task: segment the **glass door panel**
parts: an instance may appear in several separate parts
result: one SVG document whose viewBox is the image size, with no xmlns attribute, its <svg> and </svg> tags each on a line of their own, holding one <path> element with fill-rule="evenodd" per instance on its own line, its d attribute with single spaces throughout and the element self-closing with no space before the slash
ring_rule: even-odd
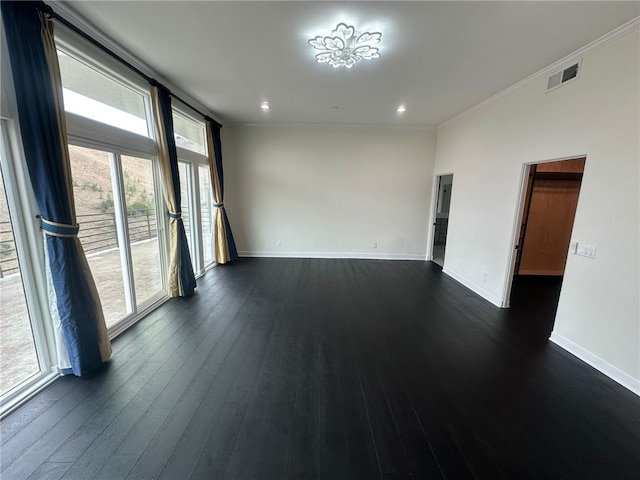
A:
<svg viewBox="0 0 640 480">
<path fill-rule="evenodd" d="M 8 207 L 4 180 L 0 171 L 0 304 L 1 308 L 0 319 L 0 397 L 6 393 L 40 371 L 29 314 L 27 307 L 11 220 Z"/>
<path fill-rule="evenodd" d="M 203 248 L 203 258 L 205 267 L 213 262 L 213 227 L 212 204 L 213 200 L 212 195 L 209 167 L 200 165 L 198 168 L 199 178 L 199 185 L 202 232 Z"/>
<path fill-rule="evenodd" d="M 156 210 L 154 182 L 154 175 L 152 161 L 147 159 L 121 155 L 124 186 L 124 193 L 128 224 L 128 238 L 131 250 L 131 256 L 136 302 L 140 305 L 163 290 L 160 250 L 160 244 L 158 236 L 158 224 Z"/>
<path fill-rule="evenodd" d="M 190 228 L 192 223 L 191 212 L 189 207 L 191 195 L 189 176 L 189 165 L 183 162 L 178 162 L 179 175 L 180 179 L 181 200 L 181 206 L 182 218 L 185 230 L 188 245 L 193 263 L 195 257 L 193 245 L 194 245 L 193 238 L 193 233 Z M 193 270 L 196 270 L 195 265 Z"/>
<path fill-rule="evenodd" d="M 80 226 L 79 237 L 86 255 L 101 301 L 107 327 L 114 325 L 131 311 L 126 302 L 123 272 L 123 246 L 119 244 L 117 229 L 117 218 L 114 199 L 112 175 L 112 155 L 106 152 L 72 145 L 69 146 L 77 220 Z"/>
</svg>

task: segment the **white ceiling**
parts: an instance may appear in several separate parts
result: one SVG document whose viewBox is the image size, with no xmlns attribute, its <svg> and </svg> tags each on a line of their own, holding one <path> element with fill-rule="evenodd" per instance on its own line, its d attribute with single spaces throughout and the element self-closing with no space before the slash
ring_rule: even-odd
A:
<svg viewBox="0 0 640 480">
<path fill-rule="evenodd" d="M 559 60 L 639 15 L 640 2 L 587 1 L 551 2 L 334 2 L 318 1 L 296 2 L 142 1 L 75 1 L 65 4 L 97 30 L 207 108 L 222 123 L 378 125 L 431 128 Z M 381 59 L 361 62 L 349 70 L 316 63 L 307 39 L 329 33 L 340 21 L 355 26 L 359 31 L 382 31 Z M 273 106 L 266 114 L 259 105 L 266 100 Z M 405 114 L 395 112 L 400 103 L 408 106 Z"/>
</svg>

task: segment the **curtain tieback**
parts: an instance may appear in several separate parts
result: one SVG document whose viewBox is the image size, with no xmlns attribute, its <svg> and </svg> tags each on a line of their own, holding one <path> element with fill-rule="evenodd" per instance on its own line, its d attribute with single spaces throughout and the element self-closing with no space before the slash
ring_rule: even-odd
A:
<svg viewBox="0 0 640 480">
<path fill-rule="evenodd" d="M 213 207 L 216 208 L 222 208 L 224 207 L 224 203 L 213 203 Z"/>
<path fill-rule="evenodd" d="M 41 223 L 40 228 L 45 234 L 53 236 L 70 238 L 77 237 L 79 230 L 79 225 L 77 224 L 72 225 L 55 222 L 47 220 L 41 216 L 38 215 L 37 218 L 39 218 Z"/>
<path fill-rule="evenodd" d="M 168 213 L 170 218 L 175 219 L 180 219 L 181 217 L 181 213 L 178 213 L 169 211 Z"/>
</svg>

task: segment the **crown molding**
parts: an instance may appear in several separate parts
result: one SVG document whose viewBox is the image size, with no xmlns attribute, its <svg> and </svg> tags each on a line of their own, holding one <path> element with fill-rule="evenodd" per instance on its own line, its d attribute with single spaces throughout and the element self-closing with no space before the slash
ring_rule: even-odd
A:
<svg viewBox="0 0 640 480">
<path fill-rule="evenodd" d="M 289 128 L 312 129 L 329 129 L 333 128 L 346 129 L 362 129 L 379 130 L 410 131 L 433 132 L 437 132 L 437 127 L 431 126 L 408 126 L 381 124 L 359 124 L 327 123 L 246 123 L 238 122 L 240 123 L 227 122 L 228 127 L 267 128 Z"/>
<path fill-rule="evenodd" d="M 640 27 L 640 16 L 639 16 L 590 43 L 555 62 L 496 94 L 473 106 L 438 125 L 437 129 L 448 126 L 453 123 L 471 113 L 482 108 L 528 83 L 539 78 L 556 72 L 607 44 L 625 36 L 639 29 Z"/>
</svg>

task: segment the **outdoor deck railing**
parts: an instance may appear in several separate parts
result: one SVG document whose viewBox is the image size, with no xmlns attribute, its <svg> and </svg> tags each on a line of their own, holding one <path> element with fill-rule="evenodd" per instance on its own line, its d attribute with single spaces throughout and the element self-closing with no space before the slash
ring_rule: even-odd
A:
<svg viewBox="0 0 640 480">
<path fill-rule="evenodd" d="M 80 226 L 79 235 L 85 254 L 95 253 L 118 247 L 118 238 L 116 228 L 116 220 L 114 211 L 94 214 L 78 215 L 77 219 Z M 20 272 L 17 255 L 10 223 L 5 221 L 0 223 L 0 278 Z M 142 241 L 157 237 L 157 220 L 155 211 L 151 210 L 132 212 L 128 217 L 129 238 L 131 243 Z M 183 206 L 183 220 L 187 231 L 189 215 Z"/>
</svg>

